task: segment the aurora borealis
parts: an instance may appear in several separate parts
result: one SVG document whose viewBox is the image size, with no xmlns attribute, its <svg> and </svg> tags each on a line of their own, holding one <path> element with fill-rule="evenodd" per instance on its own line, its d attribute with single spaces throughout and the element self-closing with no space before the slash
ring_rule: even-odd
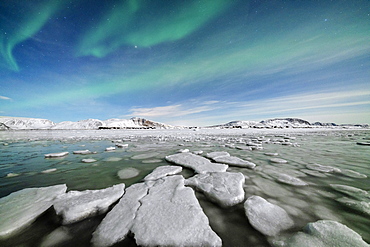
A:
<svg viewBox="0 0 370 247">
<path fill-rule="evenodd" d="M 239 0 L 178 1 L 140 0 L 92 1 L 82 0 L 70 1 L 52 0 L 46 1 L 6 0 L 0 3 L 0 115 L 9 116 L 47 118 L 55 122 L 93 118 L 98 119 L 140 117 L 171 124 L 200 125 L 218 124 L 234 120 L 258 120 L 277 117 L 297 117 L 313 121 L 345 123 L 370 123 L 370 2 L 366 0 L 342 1 L 287 0 L 249 1 Z"/>
</svg>

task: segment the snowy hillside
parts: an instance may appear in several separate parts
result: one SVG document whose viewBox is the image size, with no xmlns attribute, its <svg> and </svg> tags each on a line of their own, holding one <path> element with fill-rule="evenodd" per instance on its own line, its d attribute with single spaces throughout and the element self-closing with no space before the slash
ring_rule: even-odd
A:
<svg viewBox="0 0 370 247">
<path fill-rule="evenodd" d="M 338 125 L 334 123 L 321 123 L 319 122 L 311 123 L 305 120 L 297 118 L 277 118 L 273 119 L 264 120 L 260 122 L 252 121 L 234 121 L 224 124 L 219 125 L 209 126 L 209 128 L 265 128 L 272 129 L 279 128 L 277 129 L 283 128 L 281 129 L 290 128 L 324 128 L 322 127 L 329 128 L 367 128 L 370 126 L 367 124 L 348 124 Z"/>
<path fill-rule="evenodd" d="M 46 119 L 30 118 L 26 118 L 6 117 L 0 117 L 0 123 L 2 123 L 7 126 L 11 129 L 49 129 L 56 125 L 55 124 L 55 123 L 51 121 Z"/>
<path fill-rule="evenodd" d="M 3 130 L 11 129 L 15 130 L 28 129 L 82 129 L 90 130 L 99 129 L 123 129 L 127 128 L 131 129 L 142 128 L 149 128 L 170 129 L 175 128 L 174 126 L 152 121 L 145 119 L 141 118 L 121 119 L 109 119 L 104 121 L 96 119 L 92 119 L 82 120 L 76 122 L 68 121 L 57 123 L 45 119 L 27 118 L 5 117 L 0 117 L 0 129 Z"/>
<path fill-rule="evenodd" d="M 131 120 L 137 125 L 141 126 L 152 127 L 157 128 L 170 129 L 174 128 L 174 126 L 157 122 L 151 121 L 146 119 L 134 117 L 134 118 L 129 119 Z"/>
<path fill-rule="evenodd" d="M 3 123 L 0 123 L 0 130 L 9 130 L 10 128 Z"/>
<path fill-rule="evenodd" d="M 103 121 L 95 119 L 89 119 L 85 120 L 81 120 L 77 122 L 67 121 L 66 121 L 59 123 L 52 127 L 52 129 L 99 129 L 99 127 L 104 126 L 104 125 Z"/>
<path fill-rule="evenodd" d="M 169 125 L 157 122 L 156 122 L 141 118 L 134 118 L 136 117 L 129 119 L 110 119 L 103 121 L 103 126 L 101 127 L 112 128 L 152 128 L 167 129 L 171 129 L 176 127 Z"/>
<path fill-rule="evenodd" d="M 311 125 L 308 121 L 296 118 L 279 118 L 275 119 L 270 119 L 262 121 L 260 122 L 266 126 L 266 128 L 309 128 L 312 126 Z"/>
<path fill-rule="evenodd" d="M 167 124 L 156 122 L 142 118 L 135 117 L 130 119 L 110 119 L 106 120 L 92 119 L 81 120 L 76 122 L 67 121 L 56 123 L 46 119 L 8 117 L 0 117 L 0 130 L 19 130 L 42 129 L 53 129 L 66 130 L 70 129 L 79 130 L 116 129 L 181 129 L 185 128 L 187 127 L 172 126 Z M 319 123 L 321 122 L 309 123 L 308 121 L 296 118 L 278 118 L 274 119 L 270 119 L 259 122 L 255 121 L 233 121 L 225 124 L 210 126 L 205 128 L 221 129 L 226 128 L 244 128 L 242 129 L 255 128 L 281 129 L 290 128 L 367 128 L 370 126 L 366 124 L 350 124 L 338 125 L 334 123 Z"/>
<path fill-rule="evenodd" d="M 212 126 L 212 127 L 227 128 L 257 128 L 259 126 L 263 126 L 262 124 L 256 121 L 234 121 L 221 125 Z"/>
</svg>

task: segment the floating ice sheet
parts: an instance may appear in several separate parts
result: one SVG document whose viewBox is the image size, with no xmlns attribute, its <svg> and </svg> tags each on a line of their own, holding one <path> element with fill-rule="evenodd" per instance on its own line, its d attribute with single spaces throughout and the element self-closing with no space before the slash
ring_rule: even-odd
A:
<svg viewBox="0 0 370 247">
<path fill-rule="evenodd" d="M 369 245 L 364 241 L 360 235 L 351 229 L 344 225 L 338 222 L 329 220 L 320 220 L 313 223 L 308 223 L 302 232 L 297 233 L 285 241 L 282 246 L 296 246 L 305 247 L 320 246 L 324 247 L 328 246 L 353 247 L 369 247 Z"/>
<path fill-rule="evenodd" d="M 184 177 L 177 175 L 163 178 L 157 181 L 149 191 L 148 195 L 141 200 L 141 206 L 138 211 L 132 228 L 137 244 L 141 246 L 222 246 L 221 240 L 209 225 L 208 219 L 199 204 L 192 189 L 184 186 Z"/>
<path fill-rule="evenodd" d="M 181 172 L 182 171 L 182 167 L 178 166 L 162 166 L 158 167 L 151 173 L 147 175 L 144 179 L 146 181 L 152 180 L 156 180 L 169 175 L 173 175 Z"/>
<path fill-rule="evenodd" d="M 246 201 L 244 205 L 245 212 L 251 225 L 256 229 L 262 233 L 268 236 L 274 236 L 284 230 L 291 228 L 295 224 L 284 209 L 278 206 L 267 201 L 261 197 L 257 196 L 250 196 Z"/>
<path fill-rule="evenodd" d="M 10 236 L 29 225 L 40 215 L 53 205 L 54 198 L 66 192 L 67 187 L 65 184 L 59 185 L 37 188 L 29 188 L 18 191 L 0 199 L 0 239 Z"/>
<path fill-rule="evenodd" d="M 198 173 L 217 172 L 224 172 L 227 170 L 228 166 L 224 164 L 213 163 L 209 160 L 206 158 L 190 153 L 177 153 L 179 154 L 170 155 L 165 157 L 165 159 L 169 162 L 186 167 L 193 169 L 194 171 Z"/>
<path fill-rule="evenodd" d="M 245 177 L 242 173 L 220 172 L 215 172 L 213 173 L 200 174 L 186 180 L 185 183 L 186 185 L 193 186 L 204 193 L 208 198 L 224 207 L 234 206 L 244 200 L 244 193 L 243 186 L 245 181 Z"/>
<path fill-rule="evenodd" d="M 60 196 L 55 200 L 54 205 L 55 210 L 58 215 L 62 216 L 63 220 L 63 224 L 70 224 L 84 219 L 92 216 L 106 212 L 110 206 L 115 202 L 124 194 L 124 190 L 125 184 L 119 184 L 108 188 L 100 190 L 73 191 L 69 191 L 69 192 Z"/>
</svg>

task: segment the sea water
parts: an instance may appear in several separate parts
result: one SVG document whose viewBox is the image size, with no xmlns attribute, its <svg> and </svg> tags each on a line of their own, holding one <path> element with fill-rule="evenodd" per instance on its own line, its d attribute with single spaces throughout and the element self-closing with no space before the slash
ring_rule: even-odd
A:
<svg viewBox="0 0 370 247">
<path fill-rule="evenodd" d="M 253 195 L 258 195 L 286 210 L 295 223 L 293 228 L 283 233 L 282 236 L 288 236 L 300 230 L 308 223 L 323 219 L 338 221 L 360 234 L 364 240 L 370 243 L 370 218 L 369 211 L 360 210 L 340 202 L 338 199 L 352 196 L 335 190 L 330 184 L 349 185 L 366 191 L 370 191 L 370 146 L 355 145 L 359 141 L 369 141 L 370 130 L 319 130 L 315 129 L 301 130 L 251 130 L 247 129 L 221 130 L 204 130 L 199 131 L 183 130 L 135 130 L 59 131 L 55 130 L 31 131 L 0 131 L 0 198 L 22 189 L 33 187 L 41 187 L 59 184 L 67 184 L 69 190 L 103 189 L 122 182 L 129 186 L 140 181 L 156 167 L 168 164 L 163 157 L 176 153 L 181 149 L 196 151 L 202 150 L 204 154 L 213 151 L 226 151 L 232 155 L 255 163 L 258 166 L 254 170 L 229 166 L 228 172 L 242 172 L 246 178 L 244 189 L 246 198 Z M 22 232 L 6 240 L 0 241 L 0 246 L 40 246 L 48 238 L 54 238 L 58 246 L 90 246 L 91 234 L 105 215 L 98 216 L 62 228 L 53 210 L 49 210 Z M 212 228 L 221 238 L 224 246 L 270 246 L 271 240 L 260 233 L 250 225 L 244 211 L 243 203 L 230 208 L 222 208 L 211 202 L 200 192 L 195 193 L 205 213 L 208 217 Z M 273 175 L 276 172 L 288 174 L 306 182 L 309 186 L 295 186 L 277 181 Z M 310 164 L 319 164 L 338 168 L 342 172 L 319 172 L 308 168 Z M 136 168 L 139 172 L 137 176 L 121 180 L 117 173 L 124 168 Z M 236 146 L 244 146 L 250 142 L 258 143 L 264 148 L 251 151 L 237 149 Z M 45 159 L 43 154 L 69 151 L 67 156 L 60 158 Z M 285 164 L 273 163 L 265 153 L 279 153 L 276 157 L 286 160 Z M 116 142 L 128 144 L 128 148 L 117 148 L 113 151 L 105 151 L 106 147 L 114 146 Z M 116 246 L 136 246 L 133 238 L 130 237 Z M 84 155 L 73 154 L 74 151 L 87 149 L 97 153 Z M 185 168 L 181 174 L 186 178 L 194 175 L 193 171 Z M 83 163 L 81 159 L 93 158 L 97 162 Z M 54 234 L 56 229 L 61 229 L 61 234 Z"/>
</svg>

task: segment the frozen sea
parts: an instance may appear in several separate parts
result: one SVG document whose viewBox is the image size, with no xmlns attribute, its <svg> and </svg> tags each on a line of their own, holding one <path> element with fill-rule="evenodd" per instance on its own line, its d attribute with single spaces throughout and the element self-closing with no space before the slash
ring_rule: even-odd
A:
<svg viewBox="0 0 370 247">
<path fill-rule="evenodd" d="M 243 173 L 246 178 L 244 188 L 246 198 L 257 195 L 285 209 L 294 222 L 294 227 L 282 233 L 281 236 L 288 236 L 300 230 L 308 223 L 322 219 L 335 220 L 347 226 L 361 235 L 366 242 L 370 244 L 370 215 L 369 208 L 358 209 L 350 203 L 344 203 L 343 198 L 358 200 L 357 195 L 335 189 L 331 184 L 345 185 L 358 188 L 366 191 L 370 191 L 370 146 L 357 145 L 356 142 L 370 142 L 370 130 L 362 129 L 351 130 L 307 129 L 276 130 L 238 129 L 219 130 L 201 129 L 197 131 L 187 130 L 68 130 L 0 131 L 0 198 L 25 188 L 67 184 L 69 190 L 103 189 L 119 183 L 125 183 L 126 187 L 139 182 L 158 166 L 170 165 L 164 160 L 165 156 L 177 153 L 181 149 L 188 149 L 192 152 L 201 150 L 204 154 L 215 151 L 225 151 L 236 157 L 253 162 L 257 165 L 255 170 L 229 166 L 228 171 Z M 221 237 L 224 246 L 270 246 L 271 240 L 253 228 L 248 221 L 242 203 L 229 208 L 222 208 L 210 201 L 200 192 L 195 192 L 200 204 L 209 219 L 211 228 Z M 0 246 L 40 246 L 48 235 L 61 226 L 52 210 L 49 210 L 25 230 L 11 238 L 0 241 Z M 69 236 L 57 246 L 90 246 L 91 235 L 105 215 L 101 215 L 70 225 L 64 226 Z M 277 179 L 276 173 L 284 173 L 303 180 L 308 186 L 296 186 L 282 182 Z M 119 177 L 118 172 L 125 168 L 133 168 L 139 170 L 131 178 Z M 43 155 L 58 152 L 70 152 L 66 157 L 46 159 Z M 114 246 L 136 246 L 134 239 L 130 237 Z M 321 170 L 316 164 L 337 168 L 341 171 L 329 172 Z M 104 151 L 108 147 L 115 146 L 116 143 L 129 144 L 124 148 L 117 148 L 113 151 Z M 192 170 L 184 168 L 181 174 L 186 178 L 194 175 Z M 87 149 L 96 153 L 84 155 L 72 153 L 75 151 Z M 254 150 L 242 149 L 251 143 L 257 144 Z M 272 158 L 285 159 L 287 163 L 270 162 Z M 95 159 L 93 163 L 82 163 L 81 159 Z M 270 156 L 265 153 L 277 153 L 277 156 Z M 365 199 L 368 206 L 370 199 Z"/>
</svg>

